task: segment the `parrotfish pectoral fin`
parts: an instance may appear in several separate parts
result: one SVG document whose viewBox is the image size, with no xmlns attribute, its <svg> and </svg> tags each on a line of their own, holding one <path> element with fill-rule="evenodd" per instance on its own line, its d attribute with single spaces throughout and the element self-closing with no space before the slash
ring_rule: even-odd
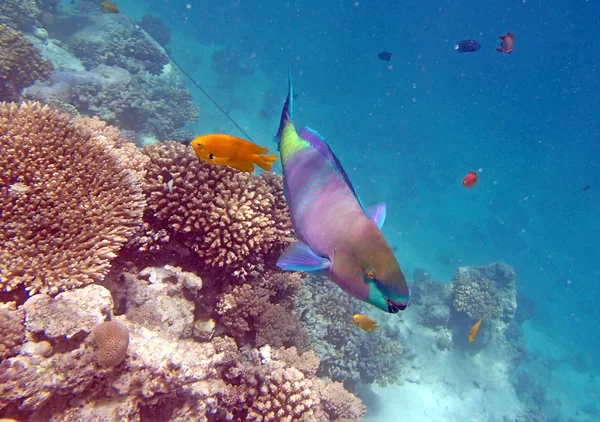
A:
<svg viewBox="0 0 600 422">
<path fill-rule="evenodd" d="M 276 264 L 280 268 L 290 271 L 302 271 L 307 272 L 327 269 L 331 267 L 331 261 L 326 258 L 317 256 L 304 242 L 294 240 L 282 254 Z"/>
<path fill-rule="evenodd" d="M 288 94 L 282 110 L 279 127 L 277 133 L 275 137 L 275 141 L 277 150 L 281 149 L 279 147 L 284 130 L 286 125 L 291 123 L 292 118 L 293 100 L 293 89 L 292 82 L 291 71 L 288 67 Z"/>
<path fill-rule="evenodd" d="M 384 223 L 387 213 L 387 205 L 383 202 L 370 207 L 367 210 L 369 216 L 377 225 L 380 231 Z"/>
<path fill-rule="evenodd" d="M 367 215 L 369 215 L 344 169 L 324 138 L 319 133 L 308 127 L 305 127 L 300 131 L 299 136 L 310 144 L 314 148 L 325 158 L 332 164 L 336 171 L 344 181 L 363 210 Z"/>
</svg>

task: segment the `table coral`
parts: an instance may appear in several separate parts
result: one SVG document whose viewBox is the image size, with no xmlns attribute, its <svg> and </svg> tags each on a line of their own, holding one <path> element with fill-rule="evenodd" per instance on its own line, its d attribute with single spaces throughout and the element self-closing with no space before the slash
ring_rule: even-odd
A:
<svg viewBox="0 0 600 422">
<path fill-rule="evenodd" d="M 0 100 L 16 99 L 22 89 L 31 85 L 37 80 L 42 80 L 48 77 L 52 71 L 53 67 L 49 61 L 42 59 L 39 50 L 35 48 L 31 42 L 24 37 L 22 33 L 9 27 L 8 25 L 0 24 Z"/>
<path fill-rule="evenodd" d="M 0 292 L 23 288 L 31 293 L 40 292 L 51 294 L 101 280 L 109 270 L 111 261 L 121 247 L 133 234 L 140 224 L 145 202 L 136 172 L 130 170 L 127 155 L 121 155 L 118 147 L 105 137 L 94 136 L 92 131 L 71 121 L 69 117 L 38 103 L 0 103 L 0 167 L 4 170 L 0 175 L 0 208 L 2 212 L 0 230 Z"/>
<path fill-rule="evenodd" d="M 196 253 L 205 268 L 216 269 L 243 279 L 255 271 L 261 272 L 267 264 L 273 264 L 283 249 L 291 240 L 292 227 L 283 191 L 281 178 L 271 173 L 265 172 L 258 177 L 250 173 L 240 172 L 224 166 L 218 167 L 198 160 L 191 147 L 171 142 L 147 146 L 144 151 L 151 161 L 147 168 L 144 190 L 148 199 L 148 212 L 145 221 L 148 228 L 148 234 L 139 238 L 140 250 L 159 250 L 162 246 L 153 242 L 154 234 L 163 230 Z M 169 191 L 160 174 L 166 170 L 173 175 L 173 186 Z"/>
</svg>

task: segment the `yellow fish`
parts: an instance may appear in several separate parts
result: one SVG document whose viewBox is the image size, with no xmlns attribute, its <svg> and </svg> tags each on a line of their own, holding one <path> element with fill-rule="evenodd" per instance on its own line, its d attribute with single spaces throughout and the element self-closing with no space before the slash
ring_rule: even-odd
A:
<svg viewBox="0 0 600 422">
<path fill-rule="evenodd" d="M 370 331 L 374 331 L 378 326 L 377 322 L 374 321 L 367 316 L 360 314 L 355 314 L 353 317 L 354 324 L 359 327 L 365 331 L 369 332 Z"/>
<path fill-rule="evenodd" d="M 113 13 L 119 13 L 120 11 L 117 5 L 114 3 L 110 1 L 105 0 L 100 3 L 101 7 L 102 5 L 106 12 Z"/>
<path fill-rule="evenodd" d="M 488 317 L 487 313 L 486 315 L 482 317 L 479 321 L 475 323 L 471 329 L 470 328 L 468 339 L 470 344 L 471 343 L 475 340 L 475 339 L 479 330 L 480 326 L 484 319 Z"/>
<path fill-rule="evenodd" d="M 232 136 L 224 134 L 207 134 L 209 135 L 199 136 L 192 141 L 191 145 L 199 159 L 212 164 L 219 165 L 225 165 L 246 172 L 253 172 L 255 168 L 255 164 L 267 171 L 271 170 L 272 165 L 277 159 L 278 155 L 260 155 L 270 152 L 267 148 L 262 147 L 251 142 Z"/>
</svg>

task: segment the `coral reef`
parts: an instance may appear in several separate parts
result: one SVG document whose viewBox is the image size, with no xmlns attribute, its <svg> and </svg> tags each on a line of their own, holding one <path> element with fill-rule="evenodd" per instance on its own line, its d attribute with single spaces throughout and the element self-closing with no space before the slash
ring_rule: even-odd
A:
<svg viewBox="0 0 600 422">
<path fill-rule="evenodd" d="M 171 30 L 161 19 L 151 15 L 152 14 L 145 14 L 142 18 L 139 24 L 154 40 L 164 47 L 171 42 Z"/>
<path fill-rule="evenodd" d="M 129 342 L 129 333 L 126 327 L 116 321 L 105 321 L 92 329 L 92 337 L 98 348 L 98 362 L 102 367 L 109 368 L 115 367 L 125 359 Z"/>
<path fill-rule="evenodd" d="M 31 293 L 40 292 L 51 294 L 100 280 L 105 276 L 116 253 L 140 225 L 145 202 L 136 173 L 129 169 L 128 157 L 120 155 L 120 148 L 105 137 L 95 136 L 92 131 L 71 121 L 69 117 L 38 103 L 1 103 L 0 108 L 0 151 L 0 166 L 4 169 L 0 176 L 0 206 L 2 210 L 0 234 L 0 292 L 23 288 Z"/>
<path fill-rule="evenodd" d="M 453 306 L 456 311 L 465 313 L 472 320 L 477 320 L 487 314 L 492 318 L 500 319 L 509 323 L 516 313 L 517 303 L 515 281 L 516 277 L 513 269 L 504 263 L 494 263 L 489 265 L 480 267 L 461 267 L 456 271 L 452 281 L 453 299 Z"/>
<path fill-rule="evenodd" d="M 8 23 L 12 26 L 23 29 L 37 23 L 37 20 L 40 16 L 41 12 L 35 0 L 3 0 L 0 4 L 0 18 L 7 18 L 0 21 Z"/>
<path fill-rule="evenodd" d="M 383 327 L 373 332 L 367 333 L 357 328 L 353 323 L 353 315 L 357 313 L 370 314 L 368 306 L 344 293 L 332 282 L 323 278 L 310 276 L 311 280 L 302 284 L 303 290 L 297 312 L 302 316 L 301 320 L 307 328 L 312 346 L 321 359 L 319 373 L 341 382 L 347 385 L 376 382 L 382 385 L 392 384 L 398 381 L 401 375 L 400 358 L 402 351 L 402 344 L 398 333 Z"/>
<path fill-rule="evenodd" d="M 1 303 L 0 301 L 0 361 L 7 358 L 18 354 L 20 347 L 24 340 L 25 329 L 24 324 L 24 313 L 22 309 L 16 309 L 15 302 Z"/>
<path fill-rule="evenodd" d="M 113 316 L 110 292 L 97 284 L 85 288 L 62 293 L 47 306 L 38 309 L 37 304 L 48 300 L 46 295 L 34 295 L 23 306 L 28 323 L 26 337 L 40 345 L 47 344 L 43 353 L 23 353 L 0 362 L 0 412 L 7 417 L 48 421 L 109 420 L 135 421 L 144 420 L 198 420 L 324 421 L 344 419 L 359 420 L 366 410 L 357 398 L 343 389 L 341 385 L 316 377 L 319 360 L 313 352 L 298 354 L 295 348 L 286 349 L 264 346 L 260 350 L 240 348 L 232 338 L 219 336 L 205 342 L 177 338 L 169 332 L 158 332 L 131 321 L 125 316 Z M 105 367 L 99 362 L 95 344 L 98 336 L 72 335 L 74 322 L 79 318 L 83 321 L 95 321 L 98 315 L 121 324 L 129 332 L 129 345 L 125 359 L 117 367 Z M 197 279 L 177 269 L 168 270 L 177 277 L 176 285 L 186 283 L 192 289 L 201 289 Z M 60 313 L 64 303 L 70 303 L 70 312 Z M 149 277 L 162 277 L 155 271 L 148 271 Z M 37 328 L 48 326 L 49 332 Z M 91 330 L 87 324 L 84 333 Z"/>
<path fill-rule="evenodd" d="M 31 42 L 24 37 L 22 33 L 4 24 L 0 24 L 0 101 L 17 99 L 22 89 L 33 84 L 37 80 L 42 80 L 48 77 L 53 68 L 51 63 L 40 56 L 40 52 L 35 48 Z M 6 4 L 11 4 L 15 2 L 9 2 Z"/>
<path fill-rule="evenodd" d="M 200 263 L 205 267 L 241 278 L 260 273 L 268 263 L 273 263 L 283 249 L 291 240 L 292 227 L 283 193 L 281 178 L 271 173 L 265 172 L 259 177 L 249 173 L 242 173 L 226 167 L 213 166 L 199 160 L 190 147 L 172 142 L 147 146 L 144 151 L 151 161 L 147 168 L 144 190 L 148 199 L 148 211 L 145 218 L 147 232 L 137 240 L 137 246 L 142 250 L 160 250 L 166 241 L 176 241 L 194 251 L 200 258 Z M 162 171 L 169 171 L 173 177 L 173 185 L 171 189 L 166 186 L 161 175 Z"/>
</svg>

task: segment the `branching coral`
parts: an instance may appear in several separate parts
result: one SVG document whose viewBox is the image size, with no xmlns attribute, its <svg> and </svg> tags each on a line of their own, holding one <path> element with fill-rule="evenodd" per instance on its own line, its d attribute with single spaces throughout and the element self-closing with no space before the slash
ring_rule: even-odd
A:
<svg viewBox="0 0 600 422">
<path fill-rule="evenodd" d="M 0 361 L 17 354 L 22 343 L 23 343 L 25 331 L 24 326 L 24 314 L 22 309 L 17 309 L 14 302 L 7 303 L 0 303 Z"/>
<path fill-rule="evenodd" d="M 506 264 L 494 263 L 487 266 L 477 267 L 459 267 L 452 280 L 453 304 L 455 311 L 466 313 L 471 320 L 477 320 L 487 314 L 492 318 L 501 318 L 506 321 L 510 321 L 514 316 L 516 309 L 516 299 L 515 274 L 513 269 Z"/>
<path fill-rule="evenodd" d="M 7 100 L 16 98 L 22 89 L 33 84 L 37 80 L 41 80 L 47 78 L 52 71 L 53 67 L 49 61 L 42 59 L 39 50 L 19 32 L 9 27 L 8 25 L 0 24 L 0 100 Z"/>
<path fill-rule="evenodd" d="M 0 233 L 0 290 L 8 291 L 21 287 L 33 293 L 38 291 L 53 294 L 100 280 L 105 276 L 116 253 L 140 225 L 145 201 L 139 185 L 138 174 L 130 170 L 127 156 L 121 156 L 119 147 L 105 137 L 96 136 L 88 129 L 71 121 L 69 117 L 38 103 L 8 104 L 3 102 L 0 106 L 0 169 L 0 207 L 2 211 Z"/>
<path fill-rule="evenodd" d="M 147 235 L 140 238 L 139 242 L 141 250 L 160 249 L 161 245 L 152 242 L 156 233 L 164 230 L 171 239 L 175 238 L 197 253 L 205 267 L 217 269 L 244 279 L 254 271 L 261 271 L 267 263 L 272 263 L 291 239 L 292 230 L 280 178 L 272 173 L 263 173 L 260 177 L 228 168 L 213 166 L 198 160 L 191 148 L 177 143 L 169 142 L 146 147 L 143 152 L 150 157 L 151 161 L 147 168 L 144 191 L 147 195 L 149 212 L 145 219 L 149 229 Z M 162 174 L 166 170 L 173 176 L 173 185 L 170 190 L 164 182 Z"/>
<path fill-rule="evenodd" d="M 293 306 L 293 300 L 299 289 L 299 280 L 297 275 L 279 272 L 268 272 L 259 279 L 239 285 L 230 286 L 219 298 L 216 309 L 219 316 L 219 322 L 225 326 L 228 334 L 233 336 L 242 341 L 259 346 L 268 344 L 272 346 L 287 346 L 296 345 L 304 348 L 307 343 L 306 333 L 301 325 Z"/>
<path fill-rule="evenodd" d="M 144 30 L 154 38 L 157 42 L 163 46 L 168 45 L 171 41 L 171 29 L 159 18 L 153 16 L 149 14 L 145 14 L 139 24 Z"/>
<path fill-rule="evenodd" d="M 0 16 L 7 17 L 12 25 L 16 27 L 25 27 L 34 23 L 36 23 L 37 18 L 40 16 L 41 12 L 35 0 L 3 0 L 0 3 Z"/>
<path fill-rule="evenodd" d="M 382 327 L 373 332 L 366 333 L 355 326 L 352 317 L 355 313 L 370 313 L 363 303 L 349 296 L 328 280 L 311 276 L 311 281 L 303 284 L 303 293 L 298 310 L 308 330 L 311 343 L 321 360 L 319 372 L 337 381 L 352 384 L 360 382 L 367 383 L 376 382 L 383 385 L 397 382 L 401 374 L 400 359 L 402 352 L 401 342 L 396 333 L 389 332 Z"/>
</svg>

